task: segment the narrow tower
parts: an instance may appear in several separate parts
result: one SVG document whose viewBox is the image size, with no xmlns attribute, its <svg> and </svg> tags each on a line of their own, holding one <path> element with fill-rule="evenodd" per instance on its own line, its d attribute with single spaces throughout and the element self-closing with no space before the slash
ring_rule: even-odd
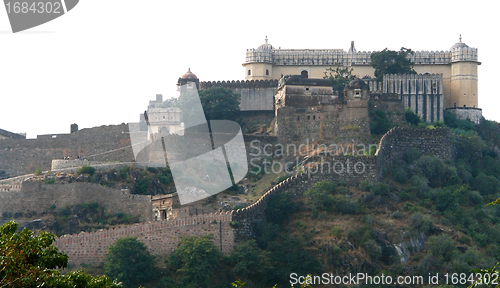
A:
<svg viewBox="0 0 500 288">
<path fill-rule="evenodd" d="M 461 35 L 460 34 L 459 42 L 452 46 L 451 51 L 451 94 L 450 99 L 445 99 L 445 107 L 469 107 L 478 108 L 478 65 L 482 64 L 478 60 L 477 48 L 472 48 L 463 43 Z"/>
<path fill-rule="evenodd" d="M 246 56 L 246 62 L 242 64 L 245 69 L 245 80 L 266 80 L 277 79 L 272 77 L 273 57 L 273 46 L 269 43 L 266 35 L 265 43 L 261 45 L 256 49 L 247 49 Z"/>
</svg>

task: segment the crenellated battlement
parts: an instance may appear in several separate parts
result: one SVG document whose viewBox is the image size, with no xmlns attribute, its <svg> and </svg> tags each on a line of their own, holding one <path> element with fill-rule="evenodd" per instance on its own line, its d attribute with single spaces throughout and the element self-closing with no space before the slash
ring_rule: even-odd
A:
<svg viewBox="0 0 500 288">
<path fill-rule="evenodd" d="M 278 80 L 235 80 L 230 81 L 206 81 L 200 82 L 200 89 L 203 90 L 208 89 L 211 87 L 222 87 L 231 89 L 246 88 L 263 88 L 278 87 Z"/>
<path fill-rule="evenodd" d="M 371 55 L 380 51 L 363 51 L 357 52 L 353 46 L 348 52 L 342 49 L 277 49 L 269 45 L 261 45 L 259 48 L 246 50 L 246 64 L 253 63 L 267 63 L 279 66 L 296 65 L 314 65 L 318 66 L 327 65 L 343 66 L 360 65 L 371 65 Z M 425 50 L 421 51 L 415 51 L 408 57 L 417 65 L 447 65 L 453 62 L 460 61 L 471 61 L 478 62 L 477 48 L 472 48 L 462 43 L 460 38 L 460 42 L 454 45 L 450 50 L 444 51 L 429 51 Z"/>
<path fill-rule="evenodd" d="M 84 232 L 74 235 L 65 235 L 56 238 L 55 245 L 59 250 L 68 254 L 71 263 L 76 265 L 87 264 L 98 265 L 104 261 L 108 248 L 118 239 L 128 237 L 135 237 L 146 245 L 151 254 L 155 255 L 168 254 L 175 250 L 182 237 L 205 235 L 212 234 L 214 243 L 223 253 L 228 254 L 233 250 L 234 240 L 232 228 L 230 226 L 232 216 L 230 212 L 224 212 L 222 213 L 213 213 L 165 221 L 143 224 L 138 224 L 127 226 L 119 226 L 92 232 Z"/>
</svg>

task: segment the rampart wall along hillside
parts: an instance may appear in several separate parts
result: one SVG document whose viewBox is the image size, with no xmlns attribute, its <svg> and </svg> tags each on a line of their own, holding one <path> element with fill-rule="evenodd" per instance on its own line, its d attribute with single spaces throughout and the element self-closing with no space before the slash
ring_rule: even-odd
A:
<svg viewBox="0 0 500 288">
<path fill-rule="evenodd" d="M 379 180 L 381 178 L 387 167 L 388 167 L 397 160 L 407 151 L 413 147 L 424 154 L 432 154 L 443 160 L 454 161 L 454 146 L 452 142 L 452 134 L 448 128 L 425 129 L 426 128 L 416 129 L 412 129 L 395 127 L 386 133 L 381 139 L 376 153 L 378 170 L 377 171 Z"/>
<path fill-rule="evenodd" d="M 352 185 L 357 185 L 362 181 L 374 183 L 382 177 L 382 172 L 405 152 L 412 147 L 424 153 L 433 154 L 444 160 L 453 160 L 454 151 L 449 128 L 425 129 L 394 128 L 382 137 L 376 155 L 371 157 L 361 156 L 333 156 L 322 162 L 332 162 L 328 166 L 318 167 L 311 163 L 306 163 L 304 173 L 291 177 L 268 190 L 257 202 L 245 208 L 221 214 L 205 214 L 186 218 L 125 226 L 95 232 L 64 236 L 57 238 L 56 246 L 70 256 L 70 263 L 79 264 L 84 263 L 97 265 L 103 261 L 108 247 L 113 244 L 116 239 L 131 236 L 143 241 L 154 255 L 171 253 L 176 248 L 181 236 L 196 236 L 214 234 L 214 244 L 227 255 L 239 242 L 254 238 L 254 226 L 265 218 L 265 210 L 269 201 L 276 195 L 285 191 L 290 192 L 295 200 L 301 198 L 304 192 L 317 182 L 324 180 L 338 181 L 343 180 Z M 135 211 L 146 214 L 146 218 L 151 216 L 151 200 L 140 196 L 107 191 L 109 188 L 87 183 L 76 183 L 61 185 L 27 181 L 22 183 L 21 192 L 1 192 L 0 209 L 29 209 L 37 211 L 54 204 L 58 207 L 75 203 L 99 202 L 99 197 L 104 197 L 101 201 L 111 201 L 116 205 L 123 205 L 124 213 L 131 214 Z M 246 142 L 257 139 L 272 145 L 276 141 L 274 136 L 269 138 L 253 136 L 246 138 Z"/>
<path fill-rule="evenodd" d="M 208 89 L 212 87 L 222 87 L 231 89 L 232 91 L 241 95 L 240 104 L 240 111 L 272 111 L 274 108 L 274 96 L 277 90 L 278 84 L 278 80 L 264 80 L 236 81 L 208 81 L 200 83 L 200 90 Z"/>
<path fill-rule="evenodd" d="M 117 161 L 122 162 L 131 162 L 135 160 L 130 145 L 130 140 L 127 124 L 120 125 L 104 126 L 85 129 L 69 134 L 62 134 L 40 135 L 35 139 L 6 139 L 0 140 L 0 170 L 4 171 L 8 178 L 32 173 L 39 168 L 45 171 L 50 170 L 53 159 L 61 159 L 68 157 L 75 160 L 78 156 L 91 161 L 113 162 Z"/>
<path fill-rule="evenodd" d="M 234 230 L 230 227 L 231 219 L 231 215 L 228 211 L 227 213 L 207 214 L 181 219 L 151 223 L 117 227 L 110 229 L 87 233 L 83 232 L 77 235 L 66 235 L 56 238 L 55 246 L 61 251 L 68 254 L 70 263 L 77 265 L 85 264 L 98 265 L 104 261 L 109 247 L 119 238 L 134 237 L 144 243 L 152 255 L 170 254 L 175 250 L 182 237 L 197 236 L 212 234 L 214 245 L 220 249 L 224 254 L 228 254 L 234 249 Z"/>
<path fill-rule="evenodd" d="M 0 216 L 5 212 L 14 214 L 18 212 L 25 214 L 28 212 L 35 212 L 38 214 L 49 210 L 49 207 L 55 205 L 56 209 L 69 207 L 83 203 L 98 203 L 104 206 L 107 212 L 113 214 L 120 212 L 129 215 L 140 215 L 141 222 L 146 222 L 152 219 L 152 215 L 151 197 L 147 195 L 137 195 L 129 194 L 128 190 L 123 191 L 91 183 L 47 184 L 40 181 L 24 181 L 20 190 L 0 191 Z"/>
</svg>

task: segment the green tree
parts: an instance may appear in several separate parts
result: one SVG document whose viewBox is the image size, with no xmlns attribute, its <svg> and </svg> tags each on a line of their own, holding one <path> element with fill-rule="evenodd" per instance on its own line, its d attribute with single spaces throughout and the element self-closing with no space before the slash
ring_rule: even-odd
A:
<svg viewBox="0 0 500 288">
<path fill-rule="evenodd" d="M 149 253 L 145 245 L 134 237 L 127 237 L 116 240 L 114 244 L 109 248 L 104 269 L 105 274 L 123 283 L 124 287 L 136 287 L 142 283 L 149 282 L 154 275 L 154 258 Z"/>
<path fill-rule="evenodd" d="M 280 225 L 284 224 L 288 221 L 290 217 L 295 211 L 297 206 L 292 199 L 292 195 L 288 191 L 283 193 L 278 193 L 273 196 L 269 201 L 265 209 L 266 221 L 271 223 L 280 224 Z"/>
<path fill-rule="evenodd" d="M 268 273 L 274 268 L 270 265 L 269 252 L 260 249 L 254 239 L 241 243 L 236 247 L 231 255 L 231 259 L 233 263 L 233 271 L 236 275 L 241 276 L 244 281 L 250 279 L 260 287 L 262 287 L 266 282 Z"/>
<path fill-rule="evenodd" d="M 414 126 L 418 126 L 422 121 L 422 120 L 419 115 L 415 113 L 408 107 L 405 111 L 404 115 L 405 117 L 405 121 L 409 124 Z"/>
<path fill-rule="evenodd" d="M 239 106 L 241 95 L 234 92 L 230 89 L 222 87 L 212 87 L 205 90 L 199 90 L 198 94 L 207 120 L 221 119 L 224 120 L 237 120 L 240 110 Z M 178 100 L 179 106 L 183 112 L 184 119 L 190 119 L 196 111 L 193 111 L 194 104 L 197 100 L 192 91 L 191 92 L 187 92 L 180 95 Z"/>
<path fill-rule="evenodd" d="M 375 112 L 371 112 L 370 115 L 370 132 L 373 134 L 380 135 L 384 134 L 392 128 L 393 126 L 387 117 L 386 113 L 384 111 L 380 110 L 376 110 Z"/>
<path fill-rule="evenodd" d="M 315 183 L 312 188 L 308 189 L 304 194 L 305 202 L 310 208 L 314 217 L 320 211 L 332 211 L 334 208 L 335 200 L 332 195 L 334 191 L 335 187 L 334 183 L 330 181 L 321 181 Z"/>
<path fill-rule="evenodd" d="M 161 108 L 178 107 L 179 107 L 179 103 L 178 98 L 168 98 L 161 104 Z"/>
<path fill-rule="evenodd" d="M 0 287 L 5 288 L 24 288 L 28 287 L 69 288 L 96 288 L 121 287 L 121 285 L 110 280 L 107 276 L 95 277 L 86 274 L 83 270 L 71 272 L 66 275 L 61 275 L 57 269 L 62 269 L 67 267 L 68 261 L 68 256 L 64 253 L 58 251 L 57 247 L 52 245 L 55 238 L 53 234 L 42 231 L 36 234 L 26 228 L 19 232 L 17 230 L 18 224 L 13 221 L 0 225 Z"/>
<path fill-rule="evenodd" d="M 371 58 L 371 63 L 375 70 L 374 74 L 377 80 L 382 82 L 384 74 L 417 74 L 413 68 L 414 63 L 409 58 L 410 55 L 414 53 L 411 49 L 408 49 L 403 47 L 398 51 L 393 51 L 386 48 L 383 51 L 372 53 Z"/>
<path fill-rule="evenodd" d="M 170 258 L 169 261 L 175 270 L 182 275 L 180 280 L 183 287 L 211 287 L 210 283 L 213 283 L 215 272 L 219 270 L 220 265 L 219 262 L 222 257 L 222 255 L 218 248 L 212 242 L 213 235 L 205 235 L 199 237 L 195 236 L 184 238 L 179 243 L 177 248 Z"/>
<path fill-rule="evenodd" d="M 327 68 L 325 72 L 324 73 L 324 79 L 329 79 L 331 82 L 334 90 L 338 93 L 339 97 L 343 97 L 343 91 L 345 87 L 348 83 L 356 78 L 356 76 L 352 75 L 353 69 L 351 68 L 346 67 L 346 68 L 337 67 L 334 71 L 333 68 Z"/>
</svg>

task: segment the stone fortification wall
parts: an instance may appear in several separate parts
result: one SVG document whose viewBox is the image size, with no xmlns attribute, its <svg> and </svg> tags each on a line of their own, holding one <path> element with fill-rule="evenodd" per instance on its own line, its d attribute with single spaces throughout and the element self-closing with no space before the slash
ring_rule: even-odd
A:
<svg viewBox="0 0 500 288">
<path fill-rule="evenodd" d="M 232 220 L 237 223 L 238 227 L 235 231 L 235 243 L 255 238 L 254 231 L 255 225 L 265 219 L 265 211 L 268 201 L 276 195 L 287 191 L 292 194 L 293 201 L 301 198 L 306 190 L 312 187 L 316 182 L 325 180 L 332 181 L 344 180 L 351 185 L 357 186 L 362 180 L 374 184 L 377 179 L 376 157 L 366 157 L 336 156 L 318 165 L 312 167 L 306 168 L 306 172 L 291 177 L 278 184 L 270 189 L 255 203 L 247 207 L 232 212 Z"/>
<path fill-rule="evenodd" d="M 21 191 L 22 186 L 22 182 L 20 181 L 6 181 L 4 182 L 0 181 L 0 192 L 8 192 Z"/>
<path fill-rule="evenodd" d="M 99 170 L 117 169 L 126 166 L 128 167 L 133 166 L 137 166 L 142 168 L 141 163 L 131 162 L 123 162 L 115 163 L 96 161 L 90 161 L 86 160 L 52 160 L 51 171 L 75 171 L 79 168 L 83 166 L 91 166 Z"/>
<path fill-rule="evenodd" d="M 385 169 L 402 156 L 402 154 L 411 148 L 415 148 L 424 154 L 432 154 L 443 160 L 454 160 L 454 147 L 452 143 L 452 135 L 448 128 L 425 129 L 412 129 L 395 127 L 385 134 L 380 141 L 376 154 L 377 159 L 378 175 L 379 179 L 381 177 Z"/>
<path fill-rule="evenodd" d="M 0 140 L 0 171 L 4 171 L 7 177 L 12 177 L 32 173 L 38 168 L 44 170 L 51 170 L 52 159 L 62 159 L 67 156 L 74 160 L 80 155 L 83 159 L 87 159 L 92 161 L 115 162 L 113 161 L 128 162 L 134 161 L 127 125 L 120 125 L 104 126 L 80 130 L 70 134 L 38 135 L 37 139 L 6 139 Z"/>
<path fill-rule="evenodd" d="M 457 119 L 467 119 L 476 124 L 479 124 L 481 120 L 482 116 L 482 109 L 480 108 L 466 107 L 456 107 L 452 108 L 447 108 L 446 111 L 447 112 L 454 114 Z"/>
<path fill-rule="evenodd" d="M 284 107 L 277 110 L 277 115 L 275 127 L 275 132 L 280 142 L 284 143 L 297 142 L 295 141 L 303 142 L 307 139 L 312 142 L 317 139 L 335 140 L 335 142 L 363 142 L 367 139 L 360 139 L 360 135 L 369 135 L 369 127 L 368 104 L 366 100 L 348 100 L 344 105 L 327 105 L 311 106 L 306 108 Z"/>
<path fill-rule="evenodd" d="M 116 227 L 112 229 L 74 235 L 66 235 L 56 238 L 55 246 L 61 251 L 67 253 L 69 257 L 69 263 L 79 265 L 83 263 L 87 264 L 98 265 L 104 260 L 109 247 L 118 239 L 128 237 L 135 237 L 146 245 L 152 255 L 169 254 L 175 250 L 182 237 L 196 236 L 213 234 L 213 242 L 224 254 L 228 254 L 234 249 L 234 233 L 230 225 L 232 215 L 228 212 L 227 213 L 207 214 L 180 219 L 144 224 L 137 224 L 133 226 L 128 226 Z"/>
<path fill-rule="evenodd" d="M 144 195 L 135 195 L 129 194 L 128 189 L 123 191 L 91 183 L 50 184 L 45 184 L 39 181 L 24 181 L 20 190 L 0 191 L 0 215 L 5 212 L 22 212 L 24 213 L 28 211 L 40 213 L 48 210 L 51 205 L 55 205 L 57 209 L 84 203 L 92 203 L 96 202 L 104 206 L 106 210 L 112 213 L 121 212 L 130 215 L 140 215 L 141 222 L 151 221 L 152 217 L 152 209 L 150 196 Z"/>
<path fill-rule="evenodd" d="M 200 83 L 200 90 L 207 89 L 211 87 L 222 87 L 231 89 L 232 91 L 241 95 L 240 110 L 243 111 L 256 111 L 261 110 L 268 111 L 272 111 L 274 106 L 274 96 L 277 90 L 278 84 L 278 80 L 266 80 L 236 81 L 209 81 Z"/>
<path fill-rule="evenodd" d="M 394 125 L 401 125 L 405 123 L 404 114 L 404 109 L 402 99 L 399 94 L 387 93 L 370 93 L 369 108 L 370 113 L 377 110 L 381 110 L 385 112 L 391 112 L 388 114 L 386 114 L 390 122 Z"/>
</svg>

